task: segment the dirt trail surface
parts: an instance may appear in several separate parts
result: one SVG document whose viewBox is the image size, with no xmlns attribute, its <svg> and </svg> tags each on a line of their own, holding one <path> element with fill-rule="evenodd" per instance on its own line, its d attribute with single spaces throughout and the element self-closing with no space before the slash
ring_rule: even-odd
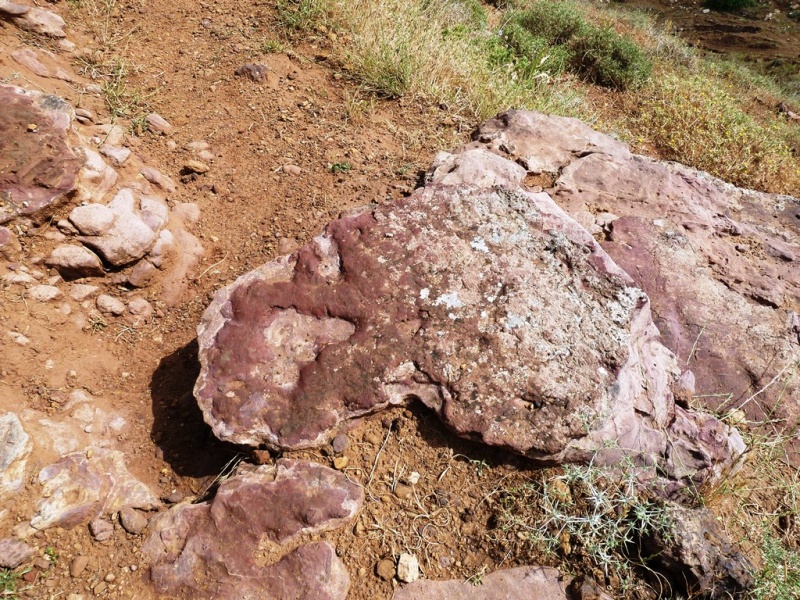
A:
<svg viewBox="0 0 800 600">
<path fill-rule="evenodd" d="M 212 578 L 234 573 L 250 579 L 253 594 L 313 565 L 316 578 L 298 582 L 308 594 L 359 599 L 388 598 L 405 582 L 422 579 L 457 580 L 440 589 L 480 583 L 484 575 L 510 567 L 533 588 L 562 594 L 572 579 L 536 564 L 558 567 L 555 557 L 523 550 L 528 533 L 501 528 L 500 520 L 514 500 L 508 490 L 524 490 L 541 475 L 504 440 L 495 449 L 456 436 L 421 403 L 391 407 L 376 416 L 354 410 L 328 445 L 274 454 L 221 442 L 206 423 L 192 393 L 200 371 L 196 328 L 216 292 L 247 272 L 307 245 L 339 214 L 360 206 L 383 207 L 412 194 L 438 151 L 466 145 L 473 127 L 441 108 L 404 100 L 382 101 L 363 94 L 329 57 L 330 33 L 323 31 L 286 51 L 270 44 L 278 37 L 273 6 L 222 1 L 188 5 L 131 2 L 107 5 L 55 3 L 44 10 L 0 1 L 0 132 L 0 496 L 0 567 L 20 568 L 20 598 L 163 598 L 242 593 L 228 581 L 215 588 Z M 730 427 L 710 417 L 703 425 L 709 452 L 674 477 L 688 480 L 734 461 L 740 439 Z M 656 373 L 665 405 L 647 407 L 662 419 L 688 414 L 693 387 L 668 356 L 669 374 Z M 611 222 L 600 204 L 580 207 L 588 233 L 565 215 L 566 224 L 597 254 Z M 555 177 L 502 160 L 530 189 Z M 769 305 L 771 324 L 798 307 L 792 289 Z M 685 576 L 715 582 L 717 565 L 693 565 Z M 224 557 L 208 549 L 215 526 L 226 527 Z M 206 563 L 209 578 L 187 581 L 184 563 Z M 596 569 L 591 574 L 605 590 L 620 587 L 615 575 Z M 285 478 L 282 469 L 311 473 L 307 487 Z M 253 498 L 277 512 L 253 515 L 246 502 Z M 736 578 L 746 561 L 732 550 Z M 159 591 L 155 590 L 149 566 L 158 563 Z M 294 494 L 308 505 L 273 501 Z M 268 533 L 236 537 L 252 525 Z M 754 389 L 774 374 L 767 370 L 752 382 Z M 568 536 L 557 546 L 566 556 L 572 552 Z M 327 486 L 326 504 L 317 499 L 320 481 Z M 585 597 L 604 597 L 587 581 Z M 507 575 L 486 578 L 503 590 Z M 781 261 L 796 261 L 793 245 Z M 649 316 L 640 319 L 654 337 Z"/>
</svg>

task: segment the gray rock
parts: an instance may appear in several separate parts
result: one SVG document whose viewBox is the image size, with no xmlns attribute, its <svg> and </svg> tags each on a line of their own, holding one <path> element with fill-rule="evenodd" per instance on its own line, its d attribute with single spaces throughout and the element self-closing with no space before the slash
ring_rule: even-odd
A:
<svg viewBox="0 0 800 600">
<path fill-rule="evenodd" d="M 0 499 L 5 498 L 8 493 L 17 491 L 23 486 L 25 470 L 28 457 L 32 450 L 32 444 L 17 415 L 10 412 L 0 414 Z"/>
<path fill-rule="evenodd" d="M 152 316 L 153 310 L 151 304 L 142 298 L 133 298 L 128 304 L 127 309 L 130 315 L 146 320 Z"/>
<path fill-rule="evenodd" d="M 70 289 L 69 294 L 70 297 L 77 302 L 82 302 L 99 291 L 100 289 L 98 286 L 82 284 L 73 284 Z"/>
<path fill-rule="evenodd" d="M 30 10 L 30 7 L 24 5 L 16 4 L 7 0 L 0 0 L 0 14 L 6 17 L 11 17 L 22 16 Z"/>
<path fill-rule="evenodd" d="M 112 537 L 114 532 L 114 525 L 109 521 L 102 518 L 94 518 L 89 523 L 89 531 L 96 540 L 101 542 L 106 541 Z"/>
<path fill-rule="evenodd" d="M 60 16 L 50 11 L 33 7 L 13 19 L 13 23 L 21 29 L 55 38 L 65 38 L 66 34 L 64 30 L 66 24 Z M 6 4 L 8 7 L 11 3 Z"/>
<path fill-rule="evenodd" d="M 128 275 L 127 281 L 131 286 L 141 288 L 147 286 L 153 279 L 158 272 L 158 269 L 148 260 L 141 260 L 135 264 Z"/>
<path fill-rule="evenodd" d="M 45 262 L 47 266 L 54 267 L 65 280 L 69 280 L 86 277 L 98 277 L 104 275 L 104 271 L 102 263 L 99 257 L 85 247 L 69 244 L 65 244 L 55 248 Z"/>
<path fill-rule="evenodd" d="M 14 538 L 2 538 L 0 541 L 0 568 L 15 569 L 31 557 L 35 550 L 27 544 Z"/>
<path fill-rule="evenodd" d="M 40 530 L 56 526 L 67 528 L 88 522 L 100 516 L 115 513 L 126 505 L 145 510 L 151 510 L 159 507 L 159 501 L 145 485 L 132 476 L 125 466 L 122 452 L 96 448 L 84 452 L 68 454 L 58 462 L 43 469 L 37 478 L 42 486 L 42 497 L 36 504 L 36 513 L 31 520 L 31 526 Z"/>
<path fill-rule="evenodd" d="M 363 500 L 363 493 L 360 487 L 348 481 L 343 474 L 313 462 L 281 459 L 274 465 L 240 466 L 236 474 L 222 483 L 214 499 L 207 503 L 177 505 L 154 519 L 142 550 L 151 562 L 151 578 L 158 592 L 189 598 L 214 598 L 220 600 L 259 597 L 268 589 L 270 597 L 344 599 L 349 585 L 349 579 L 333 548 L 325 542 L 306 544 L 290 552 L 301 537 L 340 527 L 357 513 Z M 260 566 L 255 554 L 262 548 L 268 548 L 271 558 L 267 566 Z"/>
<path fill-rule="evenodd" d="M 530 566 L 497 571 L 483 577 L 479 586 L 462 579 L 446 581 L 421 580 L 402 587 L 394 593 L 391 600 L 565 600 L 569 598 L 566 591 L 570 579 L 564 577 L 558 570 L 551 568 Z"/>
</svg>

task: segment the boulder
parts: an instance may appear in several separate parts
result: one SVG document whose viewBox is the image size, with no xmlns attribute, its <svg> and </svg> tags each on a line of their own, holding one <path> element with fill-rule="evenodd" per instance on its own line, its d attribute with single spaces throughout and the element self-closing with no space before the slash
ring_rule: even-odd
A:
<svg viewBox="0 0 800 600">
<path fill-rule="evenodd" d="M 155 509 L 161 504 L 148 488 L 128 472 L 122 452 L 96 448 L 85 451 L 68 454 L 58 462 L 43 469 L 37 478 L 42 486 L 42 496 L 36 505 L 36 513 L 31 520 L 31 526 L 40 530 L 56 526 L 67 528 L 86 523 L 100 516 L 115 513 L 125 506 L 147 510 Z"/>
<path fill-rule="evenodd" d="M 0 113 L 0 225 L 20 215 L 29 216 L 55 205 L 76 188 L 78 176 L 83 161 L 74 154 L 67 138 L 67 132 L 74 114 L 71 107 L 63 100 L 55 96 L 8 85 L 0 85 L 0 105 L 3 109 Z"/>
<path fill-rule="evenodd" d="M 777 419 L 792 423 L 800 413 L 800 378 L 789 376 L 795 364 L 800 340 L 792 322 L 800 310 L 800 280 L 797 276 L 800 254 L 800 201 L 796 198 L 741 189 L 688 167 L 631 154 L 623 144 L 573 120 L 522 111 L 510 111 L 482 126 L 474 136 L 475 141 L 458 153 L 466 160 L 470 148 L 491 152 L 527 167 L 528 174 L 552 173 L 555 181 L 549 190 L 555 201 L 573 215 L 590 210 L 600 219 L 605 212 L 617 218 L 604 222 L 607 232 L 600 241 L 604 249 L 650 298 L 654 320 L 666 344 L 695 375 L 699 402 L 714 410 L 728 410 L 741 406 L 750 420 Z"/>
<path fill-rule="evenodd" d="M 432 183 L 392 205 L 361 209 L 329 224 L 324 233 L 299 250 L 248 273 L 217 293 L 198 329 L 201 369 L 194 393 L 206 419 L 218 437 L 231 442 L 280 450 L 322 446 L 331 439 L 342 421 L 417 399 L 428 405 L 456 434 L 517 452 L 544 464 L 594 461 L 598 464 L 616 464 L 625 457 L 664 476 L 662 494 L 670 496 L 683 486 L 713 481 L 736 461 L 744 448 L 740 435 L 717 420 L 676 405 L 673 393 L 682 371 L 674 355 L 662 345 L 650 315 L 649 299 L 588 233 L 544 193 L 532 193 L 520 185 L 511 162 L 496 177 L 464 172 L 480 185 L 456 183 L 457 170 L 446 170 L 452 184 Z M 695 458 L 690 468 L 681 460 L 687 451 Z M 499 161 L 492 158 L 487 169 L 494 170 Z"/>
<path fill-rule="evenodd" d="M 282 459 L 275 464 L 257 467 L 242 465 L 233 476 L 223 482 L 212 500 L 198 504 L 179 504 L 151 521 L 149 534 L 141 550 L 151 561 L 151 578 L 158 592 L 190 598 L 240 599 L 245 598 L 320 598 L 345 600 L 350 579 L 332 547 L 325 542 L 306 544 L 294 549 L 299 538 L 339 527 L 356 515 L 363 501 L 363 493 L 360 487 L 348 481 L 344 475 L 314 462 Z M 257 555 L 266 552 L 267 567 Z"/>
</svg>

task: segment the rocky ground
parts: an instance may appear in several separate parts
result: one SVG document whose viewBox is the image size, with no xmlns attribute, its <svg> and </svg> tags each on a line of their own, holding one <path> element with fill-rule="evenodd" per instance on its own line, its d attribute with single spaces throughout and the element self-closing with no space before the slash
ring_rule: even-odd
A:
<svg viewBox="0 0 800 600">
<path fill-rule="evenodd" d="M 634 469 L 639 481 L 685 525 L 672 538 L 644 540 L 663 557 L 653 569 L 696 590 L 737 592 L 752 583 L 751 564 L 695 497 L 742 468 L 743 439 L 733 426 L 768 422 L 786 432 L 800 412 L 795 370 L 800 342 L 798 200 L 744 191 L 688 169 L 632 154 L 624 145 L 575 121 L 511 111 L 477 130 L 439 107 L 370 98 L 338 71 L 326 51 L 327 31 L 291 49 L 274 46 L 272 6 L 69 3 L 37 7 L 0 1 L 0 568 L 22 598 L 262 597 L 385 598 L 491 597 L 511 591 L 534 598 L 618 594 L 620 582 L 571 551 L 569 535 L 555 556 L 527 548 L 525 533 L 502 525 L 515 493 L 544 475 L 538 468 L 573 462 Z M 711 538 L 700 559 L 686 560 L 693 536 L 705 529 Z M 724 518 L 735 495 L 712 506 Z M 558 568 L 572 552 L 574 566 Z"/>
</svg>

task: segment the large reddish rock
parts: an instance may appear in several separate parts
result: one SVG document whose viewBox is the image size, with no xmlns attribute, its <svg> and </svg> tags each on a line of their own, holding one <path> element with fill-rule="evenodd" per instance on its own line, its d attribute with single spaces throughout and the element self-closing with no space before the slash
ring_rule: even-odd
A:
<svg viewBox="0 0 800 600">
<path fill-rule="evenodd" d="M 255 467 L 242 465 L 233 476 L 221 484 L 215 497 L 208 503 L 178 505 L 150 522 L 151 532 L 142 549 L 151 562 L 151 579 L 158 593 L 177 594 L 187 598 L 209 597 L 218 600 L 252 598 L 278 599 L 315 598 L 322 600 L 344 600 L 349 588 L 349 576 L 332 546 L 324 542 L 307 544 L 293 550 L 299 537 L 338 528 L 356 515 L 363 501 L 363 492 L 359 486 L 348 481 L 344 474 L 313 462 L 282 459 L 274 465 Z"/>
<path fill-rule="evenodd" d="M 792 375 L 796 369 L 800 330 L 800 201 L 796 198 L 744 190 L 687 167 L 631 154 L 624 145 L 573 120 L 513 110 L 485 123 L 474 135 L 475 142 L 445 161 L 465 161 L 472 150 L 490 151 L 527 167 L 527 175 L 551 174 L 555 182 L 549 190 L 554 199 L 570 213 L 592 216 L 603 230 L 602 246 L 650 297 L 655 322 L 663 336 L 664 342 L 695 375 L 699 401 L 714 410 L 740 407 L 753 420 L 768 418 L 794 422 L 800 413 L 800 378 Z M 465 180 L 476 175 L 465 173 Z"/>
<path fill-rule="evenodd" d="M 0 224 L 7 222 L 18 215 L 32 215 L 56 203 L 76 188 L 78 175 L 83 163 L 72 151 L 67 139 L 67 131 L 74 114 L 71 107 L 63 100 L 55 96 L 8 85 L 0 85 L 0 106 L 4 107 L 0 113 Z"/>
<path fill-rule="evenodd" d="M 502 170 L 489 161 L 497 175 L 474 179 L 475 185 L 437 183 L 436 173 L 431 184 L 393 205 L 362 209 L 329 224 L 324 233 L 300 250 L 252 271 L 217 293 L 198 329 L 202 370 L 194 391 L 199 404 L 217 437 L 236 443 L 284 450 L 319 446 L 331 438 L 342 421 L 418 398 L 458 434 L 518 452 L 545 464 L 589 461 L 614 464 L 627 457 L 666 476 L 664 494 L 670 495 L 680 486 L 714 480 L 730 467 L 744 448 L 740 436 L 712 417 L 700 416 L 675 403 L 673 390 L 684 390 L 678 360 L 661 343 L 651 319 L 648 298 L 591 236 L 544 193 L 532 193 L 520 185 L 514 165 L 503 159 Z"/>
</svg>

